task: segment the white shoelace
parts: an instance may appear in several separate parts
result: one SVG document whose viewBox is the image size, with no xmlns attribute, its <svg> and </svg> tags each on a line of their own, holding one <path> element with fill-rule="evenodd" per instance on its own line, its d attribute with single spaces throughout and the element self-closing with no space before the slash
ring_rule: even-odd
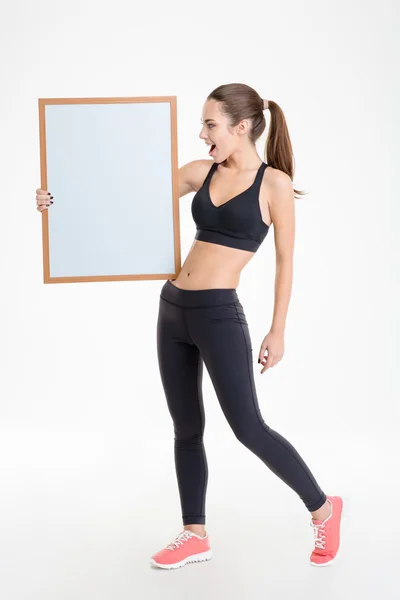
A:
<svg viewBox="0 0 400 600">
<path fill-rule="evenodd" d="M 311 520 L 310 524 L 313 528 L 314 532 L 314 543 L 316 548 L 325 549 L 325 532 L 326 534 L 325 527 L 325 520 L 324 522 L 320 524 L 316 524 Z"/>
<path fill-rule="evenodd" d="M 175 550 L 173 549 L 177 548 L 185 542 L 192 537 L 192 532 L 189 530 L 184 530 L 179 534 L 171 544 L 167 545 L 166 548 L 170 550 Z"/>
<path fill-rule="evenodd" d="M 314 540 L 315 548 L 325 549 L 325 541 L 326 535 L 325 525 L 327 521 L 331 518 L 333 510 L 332 502 L 330 500 L 331 507 L 331 511 L 330 515 L 326 518 L 319 524 L 314 523 L 312 518 L 309 525 L 313 527 L 314 533 Z"/>
</svg>

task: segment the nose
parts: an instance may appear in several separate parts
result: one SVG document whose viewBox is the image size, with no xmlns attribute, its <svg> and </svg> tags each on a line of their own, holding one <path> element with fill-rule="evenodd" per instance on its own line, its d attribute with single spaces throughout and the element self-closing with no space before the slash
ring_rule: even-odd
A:
<svg viewBox="0 0 400 600">
<path fill-rule="evenodd" d="M 207 139 L 207 137 L 208 137 L 206 133 L 203 133 L 204 127 L 202 127 L 202 128 L 199 135 L 200 139 Z"/>
</svg>

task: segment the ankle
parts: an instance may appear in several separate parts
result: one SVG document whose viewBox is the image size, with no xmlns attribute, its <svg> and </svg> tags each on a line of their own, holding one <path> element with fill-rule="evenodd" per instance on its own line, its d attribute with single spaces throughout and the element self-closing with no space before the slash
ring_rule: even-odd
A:
<svg viewBox="0 0 400 600">
<path fill-rule="evenodd" d="M 326 500 L 326 501 L 322 507 L 321 507 L 317 510 L 312 512 L 312 518 L 316 520 L 323 520 L 330 516 L 332 511 L 332 506 L 329 500 Z"/>
<path fill-rule="evenodd" d="M 188 524 L 183 526 L 185 530 L 189 530 L 191 531 L 197 535 L 204 537 L 206 534 L 205 525 L 199 524 Z"/>
</svg>

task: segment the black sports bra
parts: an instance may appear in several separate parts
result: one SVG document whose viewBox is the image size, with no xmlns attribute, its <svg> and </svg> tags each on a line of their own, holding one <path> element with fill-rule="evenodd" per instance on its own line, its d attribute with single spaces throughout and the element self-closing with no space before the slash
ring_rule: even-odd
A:
<svg viewBox="0 0 400 600">
<path fill-rule="evenodd" d="M 211 200 L 209 190 L 210 180 L 219 164 L 214 162 L 209 171 L 201 187 L 193 197 L 191 208 L 192 215 L 196 225 L 196 232 L 195 239 L 254 252 L 256 252 L 268 233 L 269 227 L 262 219 L 259 203 L 259 193 L 264 171 L 268 167 L 268 163 L 262 162 L 252 185 L 247 189 L 221 205 L 215 206 Z"/>
</svg>

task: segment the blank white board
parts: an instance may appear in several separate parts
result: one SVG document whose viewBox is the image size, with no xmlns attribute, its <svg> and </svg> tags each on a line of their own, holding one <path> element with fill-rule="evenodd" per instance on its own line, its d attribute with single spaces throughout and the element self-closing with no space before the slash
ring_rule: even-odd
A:
<svg viewBox="0 0 400 600">
<path fill-rule="evenodd" d="M 42 213 L 44 282 L 49 283 L 143 279 L 166 279 L 176 277 L 181 268 L 179 221 L 176 97 L 164 97 L 39 99 L 39 112 L 41 167 L 41 188 L 50 191 L 55 203 Z"/>
</svg>

